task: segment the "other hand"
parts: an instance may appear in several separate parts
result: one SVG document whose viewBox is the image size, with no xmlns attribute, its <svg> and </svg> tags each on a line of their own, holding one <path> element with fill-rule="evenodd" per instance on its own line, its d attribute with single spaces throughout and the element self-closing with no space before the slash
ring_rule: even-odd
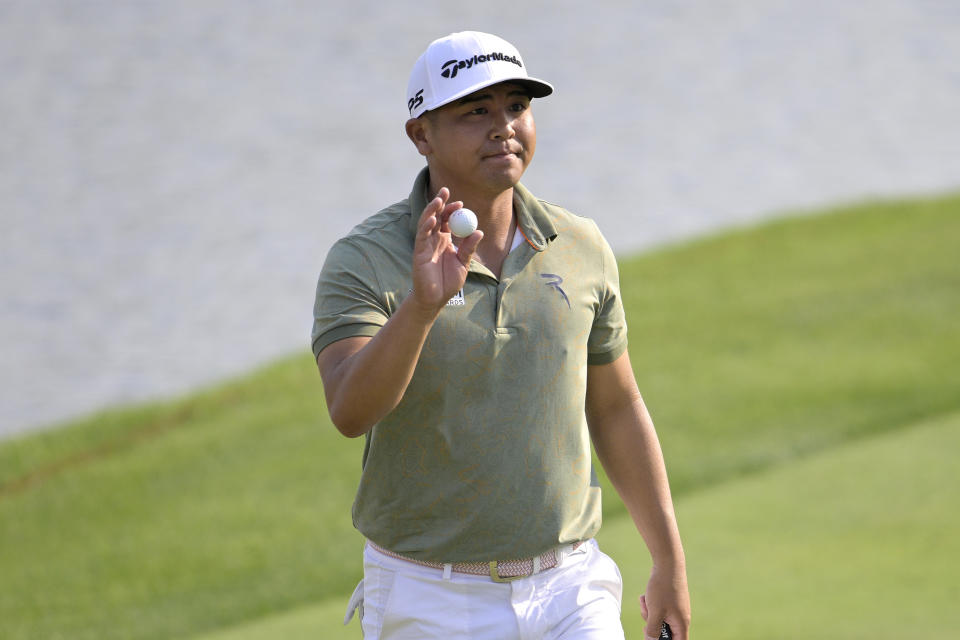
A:
<svg viewBox="0 0 960 640">
<path fill-rule="evenodd" d="M 670 625 L 674 640 L 688 640 L 691 616 L 690 603 L 685 571 L 682 567 L 671 571 L 653 568 L 647 587 L 647 593 L 640 596 L 641 613 L 646 622 L 645 635 L 646 640 L 657 640 L 660 636 L 661 623 L 665 622 Z"/>
</svg>

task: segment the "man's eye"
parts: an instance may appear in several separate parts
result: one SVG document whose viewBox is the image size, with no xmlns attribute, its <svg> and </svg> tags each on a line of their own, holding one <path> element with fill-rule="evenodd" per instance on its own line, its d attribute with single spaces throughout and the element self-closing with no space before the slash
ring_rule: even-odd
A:
<svg viewBox="0 0 960 640">
<path fill-rule="evenodd" d="M 474 109 L 469 112 L 470 115 L 484 115 L 486 112 L 486 108 L 482 107 L 479 107 Z"/>
</svg>

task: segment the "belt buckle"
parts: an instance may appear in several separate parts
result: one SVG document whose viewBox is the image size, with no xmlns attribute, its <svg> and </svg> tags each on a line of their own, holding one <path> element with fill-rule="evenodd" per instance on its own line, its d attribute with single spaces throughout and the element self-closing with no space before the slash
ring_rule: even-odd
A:
<svg viewBox="0 0 960 640">
<path fill-rule="evenodd" d="M 529 577 L 528 575 L 521 575 L 505 577 L 501 577 L 498 572 L 498 561 L 490 561 L 489 563 L 491 580 L 496 583 L 508 583 L 522 578 Z"/>
</svg>

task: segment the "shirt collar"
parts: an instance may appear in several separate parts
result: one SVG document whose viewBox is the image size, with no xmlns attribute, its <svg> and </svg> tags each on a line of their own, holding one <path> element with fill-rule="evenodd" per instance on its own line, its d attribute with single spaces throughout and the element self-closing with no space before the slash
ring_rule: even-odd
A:
<svg viewBox="0 0 960 640">
<path fill-rule="evenodd" d="M 546 249 L 549 242 L 559 234 L 549 214 L 541 202 L 519 182 L 514 188 L 514 206 L 519 227 L 527 242 L 537 251 L 542 251 Z M 409 229 L 411 237 L 415 239 L 420 215 L 428 203 L 429 171 L 427 167 L 418 174 L 409 197 L 411 216 Z"/>
</svg>

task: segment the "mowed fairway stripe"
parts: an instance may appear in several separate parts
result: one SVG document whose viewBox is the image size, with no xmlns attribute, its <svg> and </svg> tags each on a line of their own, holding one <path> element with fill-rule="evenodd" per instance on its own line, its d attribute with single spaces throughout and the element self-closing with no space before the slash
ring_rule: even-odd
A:
<svg viewBox="0 0 960 640">
<path fill-rule="evenodd" d="M 314 606 L 299 608 L 212 633 L 195 637 L 190 640 L 331 640 L 360 640 L 362 636 L 358 619 L 355 617 L 347 627 L 342 624 L 345 609 L 349 598 L 349 593 L 341 598 L 333 598 Z"/>
</svg>

